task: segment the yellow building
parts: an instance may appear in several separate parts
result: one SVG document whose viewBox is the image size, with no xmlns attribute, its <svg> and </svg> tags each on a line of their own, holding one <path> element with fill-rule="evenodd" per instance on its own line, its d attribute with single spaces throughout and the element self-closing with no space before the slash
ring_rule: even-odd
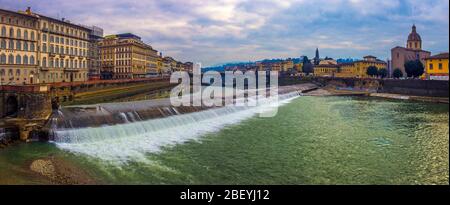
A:
<svg viewBox="0 0 450 205">
<path fill-rule="evenodd" d="M 425 75 L 427 79 L 434 80 L 449 80 L 449 53 L 440 53 L 442 54 L 435 55 L 425 59 L 426 65 Z"/>
<path fill-rule="evenodd" d="M 0 85 L 4 84 L 13 85 L 35 84 L 39 82 L 38 75 L 38 45 L 39 21 L 38 17 L 21 13 L 4 10 L 0 9 Z"/>
<path fill-rule="evenodd" d="M 286 60 L 282 62 L 282 71 L 286 72 L 294 68 L 294 64 L 292 60 Z"/>
<path fill-rule="evenodd" d="M 350 63 L 339 64 L 339 72 L 334 76 L 339 77 L 349 77 L 364 78 L 369 77 L 367 74 L 367 70 L 370 66 L 374 66 L 375 67 L 379 70 L 383 68 L 386 69 L 387 67 L 387 63 L 383 61 L 377 59 L 376 57 L 372 56 L 366 56 L 365 55 L 364 60 L 357 61 Z"/>
<path fill-rule="evenodd" d="M 144 78 L 148 73 L 157 73 L 157 60 L 158 58 L 157 51 L 150 46 L 142 42 L 140 37 L 130 33 L 126 33 L 122 34 L 106 36 L 103 40 L 99 42 L 99 46 L 101 54 L 101 59 L 102 63 L 101 67 L 102 79 L 121 79 Z"/>
<path fill-rule="evenodd" d="M 315 76 L 330 77 L 334 77 L 339 70 L 339 66 L 337 65 L 321 64 L 323 65 L 318 65 L 314 67 L 314 74 Z"/>
</svg>

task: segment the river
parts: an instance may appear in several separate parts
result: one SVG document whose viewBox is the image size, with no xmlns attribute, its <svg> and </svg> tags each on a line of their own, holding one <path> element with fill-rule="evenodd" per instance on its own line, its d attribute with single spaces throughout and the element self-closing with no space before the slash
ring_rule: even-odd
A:
<svg viewBox="0 0 450 205">
<path fill-rule="evenodd" d="M 0 184 L 46 184 L 50 182 L 44 177 L 39 177 L 29 169 L 30 163 L 37 159 L 46 158 L 50 156 L 59 158 L 82 170 L 99 184 L 448 184 L 449 176 L 449 104 L 435 104 L 362 97 L 325 97 L 301 96 L 287 99 L 280 105 L 277 116 L 270 118 L 258 118 L 251 110 L 224 111 L 211 114 L 208 110 L 189 114 L 191 119 L 198 119 L 193 123 L 178 117 L 168 121 L 158 120 L 139 122 L 80 130 L 71 130 L 78 136 L 77 140 L 62 140 L 49 143 L 38 142 L 14 145 L 0 150 Z M 176 123 L 172 126 L 163 127 L 168 123 Z M 110 140 L 104 136 L 112 136 Z"/>
</svg>

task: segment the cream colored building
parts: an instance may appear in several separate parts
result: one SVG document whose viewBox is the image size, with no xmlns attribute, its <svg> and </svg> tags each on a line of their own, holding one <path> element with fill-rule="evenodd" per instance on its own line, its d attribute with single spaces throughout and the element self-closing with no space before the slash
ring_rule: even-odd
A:
<svg viewBox="0 0 450 205">
<path fill-rule="evenodd" d="M 27 15 L 20 13 L 0 9 L 0 85 L 15 85 L 34 84 L 39 82 L 37 74 L 38 74 L 38 31 L 39 19 L 35 16 Z"/>
<path fill-rule="evenodd" d="M 88 80 L 88 64 L 87 60 L 88 54 L 89 34 L 90 30 L 84 27 L 70 23 L 70 22 L 63 19 L 59 20 L 44 16 L 40 16 L 39 26 L 40 32 L 40 53 L 39 57 L 40 61 L 40 69 L 39 78 L 42 83 L 71 82 L 80 82 Z"/>
<path fill-rule="evenodd" d="M 89 29 L 71 23 L 63 19 L 60 20 L 33 13 L 29 7 L 26 11 L 12 12 L 13 11 L 0 10 L 0 34 L 1 38 L 0 43 L 0 79 L 2 84 L 26 84 L 47 83 L 70 82 L 79 82 L 88 80 L 88 72 L 87 57 L 88 49 Z"/>
</svg>

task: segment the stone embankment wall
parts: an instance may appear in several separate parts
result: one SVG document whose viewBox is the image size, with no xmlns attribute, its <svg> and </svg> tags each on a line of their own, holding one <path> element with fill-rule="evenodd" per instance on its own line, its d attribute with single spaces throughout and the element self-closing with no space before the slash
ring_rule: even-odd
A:
<svg viewBox="0 0 450 205">
<path fill-rule="evenodd" d="M 362 91 L 399 94 L 406 95 L 417 96 L 440 97 L 449 97 L 449 81 L 426 80 L 412 79 L 392 79 L 352 78 L 327 78 L 323 77 L 321 78 L 314 78 L 313 81 L 319 84 L 324 85 L 330 85 L 335 86 L 341 88 L 347 88 Z"/>
</svg>

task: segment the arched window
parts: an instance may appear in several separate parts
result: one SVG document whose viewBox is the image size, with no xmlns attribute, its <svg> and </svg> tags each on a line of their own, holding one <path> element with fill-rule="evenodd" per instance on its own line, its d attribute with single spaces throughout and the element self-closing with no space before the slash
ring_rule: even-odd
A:
<svg viewBox="0 0 450 205">
<path fill-rule="evenodd" d="M 35 64 L 35 60 L 34 56 L 30 56 L 30 64 L 33 65 Z"/>
<path fill-rule="evenodd" d="M 2 64 L 6 64 L 6 55 L 4 54 L 3 53 L 0 57 L 0 63 Z"/>
<path fill-rule="evenodd" d="M 33 30 L 31 33 L 31 40 L 35 40 L 35 34 Z"/>
<path fill-rule="evenodd" d="M 21 72 L 20 69 L 16 69 L 16 76 L 20 76 Z"/>
<path fill-rule="evenodd" d="M 30 43 L 30 51 L 35 51 L 35 47 L 34 43 Z"/>
<path fill-rule="evenodd" d="M 59 67 L 59 59 L 57 57 L 55 60 L 55 67 Z"/>
<path fill-rule="evenodd" d="M 50 68 L 54 67 L 54 61 L 51 57 L 49 60 L 49 67 L 52 67 Z"/>
<path fill-rule="evenodd" d="M 24 32 L 24 39 L 26 39 L 27 41 L 28 37 L 28 31 L 26 29 Z"/>
<path fill-rule="evenodd" d="M 42 50 L 43 52 L 47 52 L 47 47 L 45 43 L 42 45 Z"/>
<path fill-rule="evenodd" d="M 47 67 L 47 62 L 46 57 L 43 57 L 42 62 L 42 67 Z"/>
<path fill-rule="evenodd" d="M 16 48 L 17 50 L 21 50 L 22 48 L 21 43 L 22 42 L 18 41 L 16 43 Z"/>
<path fill-rule="evenodd" d="M 64 60 L 62 59 L 60 59 L 60 67 L 63 68 L 64 66 Z"/>
<path fill-rule="evenodd" d="M 6 36 L 6 28 L 4 25 L 1 30 L 1 36 Z"/>
<path fill-rule="evenodd" d="M 14 64 L 14 57 L 11 53 L 8 57 L 8 64 Z"/>
<path fill-rule="evenodd" d="M 20 55 L 17 55 L 16 58 L 16 64 L 22 64 L 22 59 Z"/>
<path fill-rule="evenodd" d="M 4 69 L 0 69 L 0 76 L 4 76 L 5 74 L 5 70 Z"/>
<path fill-rule="evenodd" d="M 28 44 L 29 43 L 25 42 L 24 43 L 23 49 L 26 51 L 28 51 Z"/>
<path fill-rule="evenodd" d="M 15 37 L 20 38 L 21 38 L 21 30 L 19 28 L 17 31 L 17 36 Z"/>
<path fill-rule="evenodd" d="M 28 57 L 26 54 L 23 58 L 23 64 L 27 64 L 26 65 L 30 62 L 28 62 Z"/>
<path fill-rule="evenodd" d="M 2 39 L 0 44 L 0 48 L 5 49 L 6 49 L 6 40 L 4 39 Z"/>
<path fill-rule="evenodd" d="M 14 49 L 14 41 L 13 40 L 9 40 L 9 49 Z"/>
<path fill-rule="evenodd" d="M 78 64 L 78 61 L 76 59 L 74 62 L 74 68 L 77 68 Z"/>
<path fill-rule="evenodd" d="M 9 35 L 9 37 L 14 37 L 14 29 L 12 28 L 10 28 Z"/>
</svg>

